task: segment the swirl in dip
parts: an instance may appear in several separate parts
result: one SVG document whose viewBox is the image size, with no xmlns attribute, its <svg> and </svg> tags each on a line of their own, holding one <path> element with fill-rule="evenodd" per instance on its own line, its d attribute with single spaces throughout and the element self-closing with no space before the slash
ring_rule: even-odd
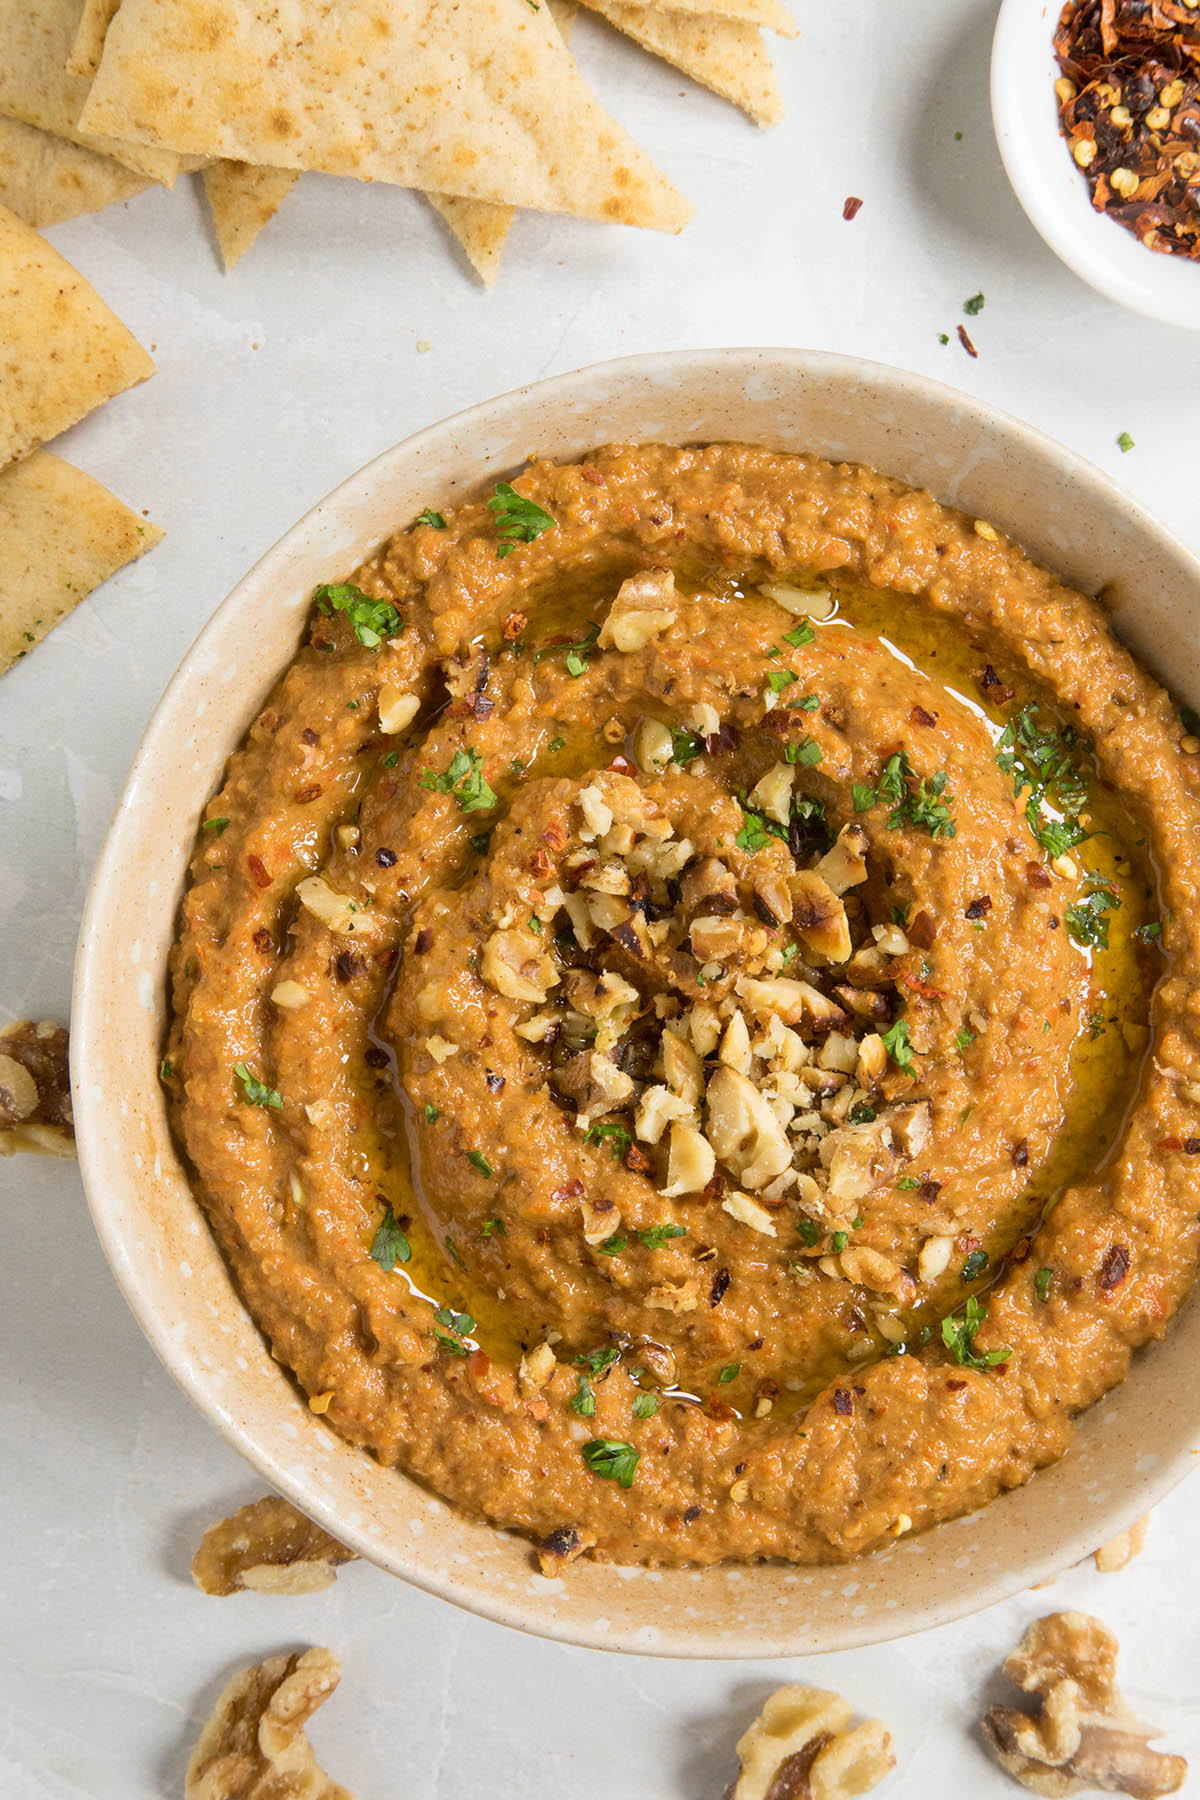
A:
<svg viewBox="0 0 1200 1800">
<path fill-rule="evenodd" d="M 352 578 L 318 592 L 307 640 L 252 726 L 200 831 L 173 964 L 173 1022 L 164 1070 L 178 1135 L 240 1290 L 272 1348 L 335 1430 L 477 1515 L 533 1535 L 548 1569 L 584 1551 L 623 1562 L 843 1559 L 986 1502 L 1068 1449 L 1072 1417 L 1125 1375 L 1133 1348 L 1162 1332 L 1196 1274 L 1200 1156 L 1200 757 L 1168 697 L 1117 644 L 1097 603 L 1065 588 L 994 531 L 867 469 L 733 445 L 688 448 L 609 448 L 580 466 L 536 464 L 486 502 L 421 515 Z"/>
</svg>

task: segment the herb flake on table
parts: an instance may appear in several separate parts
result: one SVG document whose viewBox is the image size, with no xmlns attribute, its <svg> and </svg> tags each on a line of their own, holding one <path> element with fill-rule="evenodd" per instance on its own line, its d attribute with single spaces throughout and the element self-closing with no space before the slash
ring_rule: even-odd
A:
<svg viewBox="0 0 1200 1800">
<path fill-rule="evenodd" d="M 1127 453 L 1135 447 L 1135 441 L 1127 431 L 1122 431 L 1117 437 L 1116 442 L 1119 449 L 1123 454 Z"/>
<path fill-rule="evenodd" d="M 366 648 L 376 651 L 384 639 L 398 635 L 401 629 L 401 620 L 396 608 L 386 601 L 373 599 L 352 583 L 319 585 L 313 597 L 320 610 L 328 614 L 342 613 L 351 625 L 359 642 Z"/>
<path fill-rule="evenodd" d="M 519 542 L 530 543 L 544 533 L 557 527 L 557 521 L 537 503 L 517 493 L 510 483 L 500 482 L 486 504 L 495 517 L 500 542 L 497 546 L 497 557 L 504 558 Z"/>
</svg>

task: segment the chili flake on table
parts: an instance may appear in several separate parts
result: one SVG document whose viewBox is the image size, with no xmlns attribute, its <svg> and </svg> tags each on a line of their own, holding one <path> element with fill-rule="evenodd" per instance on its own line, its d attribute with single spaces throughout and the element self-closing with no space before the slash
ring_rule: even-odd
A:
<svg viewBox="0 0 1200 1800">
<path fill-rule="evenodd" d="M 1107 213 L 1150 249 L 1200 261 L 1200 0 L 1066 0 L 1053 41 L 1062 75 L 1055 83 L 1061 127 L 1074 160 L 1088 181 L 1095 209 Z"/>
</svg>

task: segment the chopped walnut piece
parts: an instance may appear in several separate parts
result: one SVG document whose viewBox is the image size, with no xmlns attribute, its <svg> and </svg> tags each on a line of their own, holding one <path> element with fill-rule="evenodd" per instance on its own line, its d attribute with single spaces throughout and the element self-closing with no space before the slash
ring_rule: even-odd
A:
<svg viewBox="0 0 1200 1800">
<path fill-rule="evenodd" d="M 549 1579 L 557 1579 L 565 1566 L 585 1553 L 594 1542 L 594 1538 L 586 1536 L 574 1526 L 561 1526 L 550 1532 L 536 1547 L 537 1560 L 542 1574 Z"/>
<path fill-rule="evenodd" d="M 374 936 L 378 928 L 377 915 L 352 897 L 335 890 L 320 875 L 304 878 L 296 887 L 296 896 L 303 907 L 331 932 L 340 935 Z"/>
<path fill-rule="evenodd" d="M 817 863 L 814 871 L 839 896 L 850 888 L 864 881 L 867 876 L 866 854 L 868 846 L 867 835 L 860 825 L 851 822 L 841 830 L 834 845 Z"/>
<path fill-rule="evenodd" d="M 498 993 L 510 999 L 537 1004 L 544 1003 L 551 988 L 559 983 L 560 976 L 553 959 L 546 953 L 538 937 L 524 928 L 494 931 L 483 946 L 480 969 L 483 980 Z"/>
<path fill-rule="evenodd" d="M 708 1137 L 720 1160 L 734 1172 L 745 1187 L 762 1189 L 790 1166 L 792 1153 L 785 1132 L 769 1103 L 748 1078 L 723 1064 L 712 1076 L 706 1095 Z"/>
<path fill-rule="evenodd" d="M 654 638 L 669 628 L 676 618 L 675 582 L 672 572 L 664 569 L 649 569 L 630 577 L 622 583 L 601 628 L 597 642 L 600 648 L 614 648 L 623 653 L 629 653 L 643 648 Z"/>
<path fill-rule="evenodd" d="M 1068 1796 L 1098 1788 L 1146 1800 L 1178 1791 L 1187 1773 L 1187 1760 L 1150 1750 L 1149 1743 L 1159 1732 L 1136 1718 L 1115 1685 L 1118 1643 L 1099 1621 L 1080 1612 L 1053 1613 L 1033 1622 L 1002 1668 L 1006 1678 L 1038 1700 L 1034 1714 L 1000 1706 L 992 1706 L 981 1721 L 983 1734 L 1000 1765 L 1026 1788 L 1048 1797 Z"/>
<path fill-rule="evenodd" d="M 68 1157 L 74 1154 L 73 1122 L 69 1081 L 67 1029 L 53 1023 L 22 1020 L 0 1033 L 0 1156 L 25 1151 Z"/>
<path fill-rule="evenodd" d="M 333 1584 L 335 1566 L 354 1559 L 356 1555 L 280 1497 L 267 1495 L 207 1529 L 190 1566 L 194 1582 L 206 1594 L 224 1596 L 247 1589 L 263 1593 L 300 1594 L 315 1593 Z"/>
<path fill-rule="evenodd" d="M 1128 1528 L 1098 1548 L 1094 1554 L 1095 1566 L 1099 1572 L 1117 1572 L 1125 1568 L 1143 1550 L 1150 1517 L 1148 1513 Z"/>
<path fill-rule="evenodd" d="M 331 1780 L 318 1765 L 303 1726 L 338 1684 L 341 1672 L 338 1658 L 326 1648 L 313 1648 L 302 1653 L 273 1657 L 243 1670 L 226 1686 L 191 1755 L 185 1781 L 185 1800 L 354 1800 L 347 1790 Z"/>
<path fill-rule="evenodd" d="M 792 876 L 789 883 L 793 902 L 793 923 L 802 940 L 818 955 L 833 963 L 844 963 L 852 954 L 852 944 L 845 906 L 833 889 L 816 871 L 799 870 Z"/>
<path fill-rule="evenodd" d="M 848 1800 L 873 1788 L 895 1765 L 891 1735 L 878 1719 L 868 1719 L 852 1729 L 852 1708 L 840 1695 L 804 1685 L 792 1685 L 776 1690 L 737 1745 L 742 1770 L 728 1792 L 727 1800 Z"/>
</svg>

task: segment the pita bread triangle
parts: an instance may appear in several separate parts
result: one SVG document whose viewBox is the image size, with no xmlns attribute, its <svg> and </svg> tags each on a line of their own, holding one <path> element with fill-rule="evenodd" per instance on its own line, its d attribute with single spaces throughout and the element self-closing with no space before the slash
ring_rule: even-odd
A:
<svg viewBox="0 0 1200 1800">
<path fill-rule="evenodd" d="M 148 180 L 110 158 L 13 119 L 0 117 L 0 203 L 34 228 L 43 228 L 133 197 L 150 185 Z"/>
<path fill-rule="evenodd" d="M 81 15 L 83 0 L 0 0 L 0 113 L 111 157 L 153 180 L 172 185 L 179 171 L 179 158 L 170 151 L 143 145 L 131 145 L 79 126 L 80 115 L 88 95 L 89 80 L 70 73 L 67 67 Z"/>
<path fill-rule="evenodd" d="M 152 360 L 81 275 L 41 237 L 13 213 L 0 206 L 0 467 L 21 457 L 41 443 L 58 435 L 106 400 L 155 372 Z"/>
<path fill-rule="evenodd" d="M 774 31 L 781 36 L 796 37 L 799 30 L 794 19 L 781 0 L 653 0 L 654 10 L 670 13 L 701 13 L 716 17 L 754 24 Z M 113 0 L 89 0 L 89 4 L 111 4 Z"/>
<path fill-rule="evenodd" d="M 91 79 L 98 68 L 108 27 L 119 5 L 121 0 L 83 0 L 83 6 L 66 66 L 71 73 Z"/>
<path fill-rule="evenodd" d="M 523 0 L 467 0 L 431 7 L 422 0 L 365 0 L 352 7 L 320 0 L 123 0 L 107 34 L 99 70 L 80 121 L 83 129 L 176 151 L 282 168 L 303 168 L 671 231 L 680 230 L 691 212 L 685 200 L 599 105 L 581 78 L 546 8 Z"/>
<path fill-rule="evenodd" d="M 298 170 L 268 168 L 222 159 L 209 164 L 203 171 L 202 179 L 224 268 L 228 274 L 273 217 L 299 177 Z"/>
<path fill-rule="evenodd" d="M 161 529 L 141 518 L 95 480 L 50 453 L 40 451 L 0 473 L 0 675 L 18 661 L 100 583 L 153 546 L 162 537 Z"/>
<path fill-rule="evenodd" d="M 782 117 L 783 105 L 775 74 L 758 26 L 709 14 L 665 11 L 653 6 L 624 4 L 619 0 L 582 0 L 585 5 L 643 47 L 720 96 L 733 102 L 760 126 L 772 125 Z"/>
</svg>

